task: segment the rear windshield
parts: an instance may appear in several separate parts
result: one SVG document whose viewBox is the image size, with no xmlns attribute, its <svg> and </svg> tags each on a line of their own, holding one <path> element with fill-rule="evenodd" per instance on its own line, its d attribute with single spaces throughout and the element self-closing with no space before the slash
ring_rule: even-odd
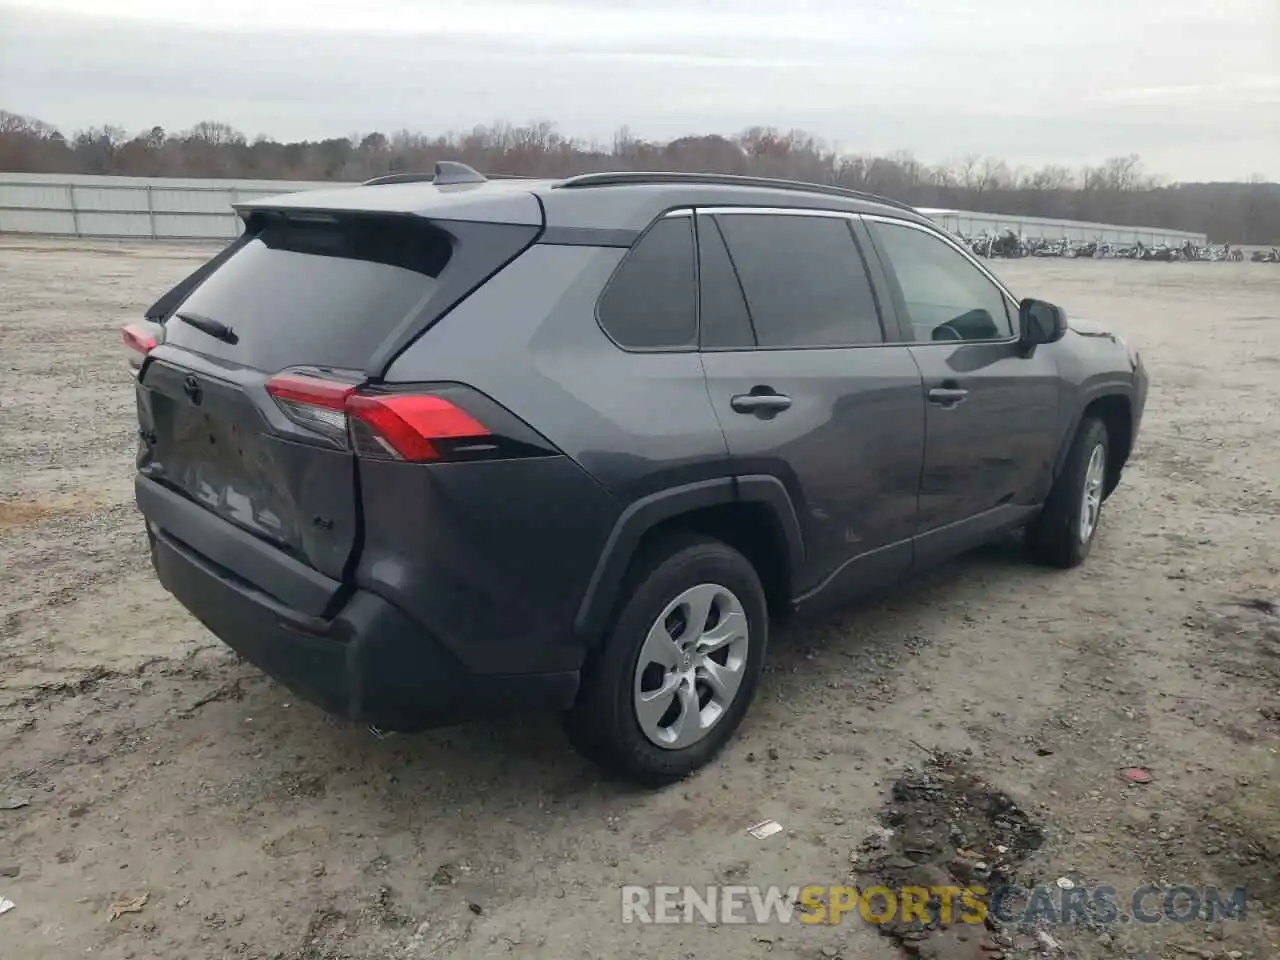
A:
<svg viewBox="0 0 1280 960">
<path fill-rule="evenodd" d="M 362 368 L 382 341 L 412 312 L 418 311 L 434 291 L 453 254 L 453 240 L 443 230 L 417 218 L 350 217 L 311 221 L 275 219 L 264 224 L 184 301 L 166 323 L 166 342 L 268 372 L 298 365 Z M 236 343 L 225 342 L 179 319 L 178 314 L 210 319 L 233 329 Z"/>
</svg>

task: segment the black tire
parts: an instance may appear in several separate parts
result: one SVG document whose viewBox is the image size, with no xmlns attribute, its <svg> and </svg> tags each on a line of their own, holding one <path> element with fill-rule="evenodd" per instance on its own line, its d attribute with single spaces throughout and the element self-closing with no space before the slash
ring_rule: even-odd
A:
<svg viewBox="0 0 1280 960">
<path fill-rule="evenodd" d="M 1080 424 L 1065 463 L 1051 490 L 1042 511 L 1028 529 L 1027 539 L 1032 557 L 1039 563 L 1066 569 L 1079 565 L 1089 555 L 1101 523 L 1101 508 L 1088 536 L 1083 538 L 1080 518 L 1089 463 L 1095 449 L 1101 445 L 1104 457 L 1109 457 L 1108 436 L 1105 424 L 1095 417 L 1086 417 Z"/>
<path fill-rule="evenodd" d="M 565 726 L 571 742 L 583 754 L 620 777 L 653 788 L 678 781 L 708 763 L 732 736 L 750 705 L 763 668 L 769 624 L 765 594 L 753 565 L 739 552 L 721 541 L 686 533 L 672 533 L 649 543 L 636 557 L 624 583 L 612 627 L 598 648 L 592 651 L 584 665 L 577 702 L 565 716 Z M 702 739 L 676 750 L 658 746 L 643 733 L 634 705 L 637 662 L 651 626 L 670 603 L 688 589 L 707 582 L 727 588 L 740 600 L 747 622 L 747 648 L 741 682 L 731 703 Z"/>
</svg>

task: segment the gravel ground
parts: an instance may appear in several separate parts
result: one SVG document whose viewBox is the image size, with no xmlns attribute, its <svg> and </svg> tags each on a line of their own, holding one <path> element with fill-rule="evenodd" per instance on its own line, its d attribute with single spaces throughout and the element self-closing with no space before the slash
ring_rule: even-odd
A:
<svg viewBox="0 0 1280 960">
<path fill-rule="evenodd" d="M 605 781 L 567 749 L 553 720 L 480 724 L 385 741 L 325 717 L 233 657 L 165 595 L 151 575 L 131 494 L 134 401 L 116 329 L 212 251 L 206 249 L 0 240 L 0 893 L 17 905 L 0 917 L 3 958 L 308 958 L 464 957 L 867 958 L 1053 953 L 1071 957 L 1280 956 L 1280 795 L 1276 748 L 1280 727 L 1280 453 L 1280 268 L 1265 265 L 1023 261 L 997 265 L 1015 289 L 1063 303 L 1070 313 L 1110 320 L 1145 353 L 1153 383 L 1143 435 L 1087 565 L 1064 574 L 1025 565 L 1015 543 L 990 546 L 829 621 L 794 625 L 776 637 L 756 705 L 718 764 L 673 789 L 645 794 Z M 1225 923 L 1106 924 L 1095 917 L 1042 929 L 1011 924 L 987 947 L 880 936 L 852 914 L 840 924 L 643 926 L 619 922 L 622 883 L 828 885 L 866 879 L 869 862 L 891 870 L 912 850 L 873 850 L 883 824 L 897 824 L 897 837 L 950 835 L 948 857 L 974 857 L 1016 826 L 1018 862 L 996 867 L 1020 883 L 1108 884 L 1124 894 L 1143 883 L 1248 887 L 1248 915 Z M 784 832 L 758 841 L 745 828 L 770 817 Z M 1145 766 L 1153 781 L 1131 787 L 1119 772 Z M 110 920 L 112 903 L 146 896 L 136 910 Z"/>
</svg>

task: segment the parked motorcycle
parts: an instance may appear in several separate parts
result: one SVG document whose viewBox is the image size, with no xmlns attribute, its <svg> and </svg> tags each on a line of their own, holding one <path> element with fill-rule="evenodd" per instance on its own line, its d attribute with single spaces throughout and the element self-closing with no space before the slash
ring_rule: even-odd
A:
<svg viewBox="0 0 1280 960">
<path fill-rule="evenodd" d="M 1067 237 L 1054 241 L 1044 237 L 1028 237 L 1020 235 L 1010 228 L 999 233 L 987 232 L 977 236 L 970 236 L 961 231 L 952 233 L 956 240 L 977 256 L 985 258 L 1004 258 L 1013 259 L 1025 257 L 1076 259 L 1132 259 L 1150 262 L 1244 262 L 1244 251 L 1227 243 L 1218 248 L 1212 245 L 1201 246 L 1188 240 L 1179 246 L 1163 243 L 1149 246 L 1138 240 L 1133 245 L 1121 245 L 1099 239 L 1074 242 Z M 1250 260 L 1261 263 L 1280 263 L 1280 247 L 1252 252 Z"/>
<path fill-rule="evenodd" d="M 1021 258 L 1027 256 L 1028 251 L 1026 243 L 1023 238 L 1016 234 L 1011 230 L 1006 230 L 1002 235 L 991 237 L 988 242 L 986 256 L 996 258 Z"/>
</svg>

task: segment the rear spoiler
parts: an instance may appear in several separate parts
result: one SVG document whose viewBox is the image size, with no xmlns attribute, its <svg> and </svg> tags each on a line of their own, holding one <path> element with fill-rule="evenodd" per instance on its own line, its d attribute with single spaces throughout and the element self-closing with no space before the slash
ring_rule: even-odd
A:
<svg viewBox="0 0 1280 960">
<path fill-rule="evenodd" d="M 521 188 L 520 181 L 483 182 L 440 186 L 433 181 L 414 180 L 369 187 L 362 185 L 348 185 L 249 199 L 233 204 L 233 208 L 245 223 L 256 213 L 320 217 L 337 215 L 416 216 L 442 221 L 462 221 L 518 225 L 542 228 L 544 221 L 542 204 L 531 190 Z"/>
</svg>

